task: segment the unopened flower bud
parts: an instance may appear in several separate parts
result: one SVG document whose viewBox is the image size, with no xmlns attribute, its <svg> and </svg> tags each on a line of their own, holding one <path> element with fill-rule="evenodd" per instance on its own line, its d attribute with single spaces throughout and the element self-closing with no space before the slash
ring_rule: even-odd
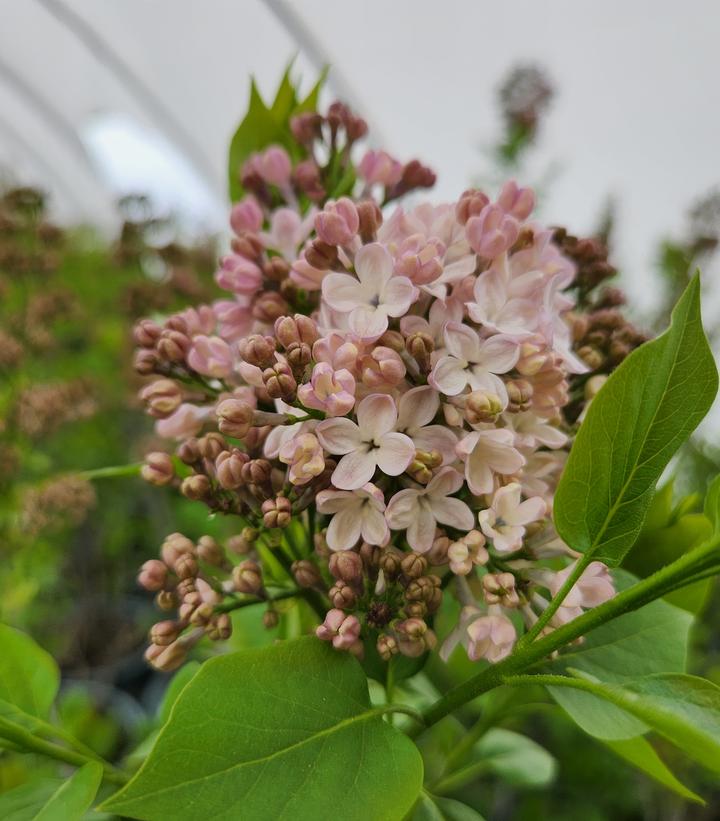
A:
<svg viewBox="0 0 720 821">
<path fill-rule="evenodd" d="M 428 613 L 428 607 L 426 603 L 422 601 L 417 601 L 413 600 L 405 604 L 404 608 L 405 615 L 409 618 L 415 618 L 424 619 Z"/>
<path fill-rule="evenodd" d="M 378 637 L 376 646 L 379 655 L 384 661 L 388 661 L 399 652 L 399 649 L 397 641 L 394 636 L 386 634 L 382 634 Z"/>
<path fill-rule="evenodd" d="M 177 639 L 181 631 L 181 627 L 177 622 L 170 620 L 164 620 L 153 625 L 149 633 L 149 638 L 152 643 L 161 646 L 165 646 L 169 645 Z"/>
<path fill-rule="evenodd" d="M 177 597 L 173 591 L 160 590 L 155 597 L 155 605 L 161 610 L 169 612 L 173 610 L 177 607 L 178 601 Z"/>
<path fill-rule="evenodd" d="M 456 206 L 456 219 L 460 224 L 465 225 L 470 217 L 479 216 L 482 211 L 489 202 L 489 198 L 482 192 L 476 189 L 470 189 L 463 192 Z"/>
<path fill-rule="evenodd" d="M 244 482 L 257 485 L 262 485 L 269 482 L 272 474 L 272 465 L 267 459 L 254 459 L 244 464 L 242 468 L 242 477 Z M 254 541 L 254 539 L 248 539 L 248 541 Z M 243 534 L 246 534 L 244 529 Z"/>
<path fill-rule="evenodd" d="M 316 566 L 311 561 L 305 560 L 294 561 L 291 567 L 294 579 L 300 588 L 312 588 L 322 584 L 322 579 Z"/>
<path fill-rule="evenodd" d="M 152 592 L 160 590 L 165 586 L 167 579 L 168 569 L 165 563 L 156 559 L 146 561 L 142 566 L 137 579 L 138 584 L 145 589 Z"/>
<path fill-rule="evenodd" d="M 431 631 L 423 620 L 418 618 L 410 618 L 396 624 L 395 628 L 398 638 L 399 649 L 402 654 L 411 657 L 418 657 L 435 646 L 436 642 L 435 634 Z"/>
<path fill-rule="evenodd" d="M 509 380 L 506 384 L 509 402 L 508 407 L 508 411 L 513 412 L 522 412 L 530 409 L 533 392 L 533 386 L 526 380 L 515 379 L 517 380 Z"/>
<path fill-rule="evenodd" d="M 482 390 L 472 391 L 466 398 L 465 405 L 465 417 L 471 425 L 486 423 L 494 423 L 504 408 L 498 394 Z"/>
<path fill-rule="evenodd" d="M 304 343 L 311 345 L 319 338 L 319 332 L 316 323 L 309 317 L 299 314 L 292 316 L 284 316 L 277 319 L 274 326 L 275 335 L 282 345 L 286 348 L 293 344 Z"/>
<path fill-rule="evenodd" d="M 328 244 L 319 239 L 314 239 L 304 251 L 304 257 L 306 261 L 311 267 L 320 271 L 325 271 L 335 267 L 338 263 L 338 251 L 337 246 Z"/>
<path fill-rule="evenodd" d="M 213 616 L 214 612 L 214 605 L 208 602 L 200 602 L 195 608 L 189 618 L 190 623 L 194 626 L 204 627 L 209 623 Z"/>
<path fill-rule="evenodd" d="M 159 355 L 165 360 L 171 362 L 183 362 L 185 359 L 191 347 L 191 339 L 184 333 L 180 331 L 164 329 L 156 344 L 156 349 Z"/>
<path fill-rule="evenodd" d="M 159 355 L 154 351 L 146 349 L 141 349 L 135 352 L 133 362 L 133 367 L 137 373 L 144 376 L 154 374 L 159 364 Z"/>
<path fill-rule="evenodd" d="M 206 635 L 213 641 L 224 641 L 230 638 L 232 634 L 232 623 L 229 614 L 225 613 L 221 613 L 212 619 L 206 628 Z"/>
<path fill-rule="evenodd" d="M 577 352 L 579 356 L 591 370 L 595 370 L 599 368 L 603 365 L 605 358 L 601 351 L 590 345 L 584 345 Z"/>
<path fill-rule="evenodd" d="M 247 555 L 252 549 L 252 544 L 245 539 L 244 539 L 242 535 L 236 535 L 227 539 L 226 546 L 228 550 L 237 555 Z"/>
<path fill-rule="evenodd" d="M 378 564 L 379 568 L 382 569 L 388 579 L 394 579 L 401 573 L 401 564 L 404 554 L 396 548 L 392 547 L 388 547 L 381 551 Z"/>
<path fill-rule="evenodd" d="M 197 439 L 193 437 L 184 441 L 178 448 L 176 452 L 178 456 L 185 465 L 193 465 L 200 461 L 201 455 Z"/>
<path fill-rule="evenodd" d="M 161 334 L 162 329 L 158 324 L 151 320 L 147 319 L 142 319 L 134 326 L 133 333 L 134 342 L 144 348 L 153 348 Z"/>
<path fill-rule="evenodd" d="M 197 562 L 193 556 L 189 554 L 182 554 L 175 562 L 173 568 L 177 576 L 181 580 L 197 577 L 198 571 L 198 566 Z"/>
<path fill-rule="evenodd" d="M 266 527 L 271 528 L 283 528 L 289 526 L 291 519 L 291 503 L 285 496 L 278 496 L 274 499 L 268 499 L 264 501 L 261 507 L 261 511 L 263 515 L 263 522 Z"/>
<path fill-rule="evenodd" d="M 405 556 L 401 563 L 402 573 L 410 579 L 416 579 L 424 575 L 427 570 L 428 563 L 424 557 L 416 553 L 410 553 Z"/>
<path fill-rule="evenodd" d="M 182 494 L 188 498 L 194 500 L 203 500 L 207 498 L 211 491 L 211 483 L 207 476 L 200 474 L 196 474 L 185 478 L 182 482 L 180 489 Z"/>
<path fill-rule="evenodd" d="M 439 467 L 442 463 L 442 456 L 437 450 L 427 451 L 423 451 L 417 450 L 414 458 L 406 470 L 413 479 L 421 484 L 427 484 L 432 478 L 434 468 Z"/>
<path fill-rule="evenodd" d="M 294 401 L 297 393 L 297 383 L 291 369 L 287 364 L 280 362 L 276 362 L 274 366 L 264 370 L 262 376 L 265 387 L 269 396 L 274 399 L 280 399 L 289 403 Z"/>
<path fill-rule="evenodd" d="M 272 323 L 281 316 L 287 313 L 289 307 L 287 301 L 280 293 L 273 291 L 265 291 L 260 293 L 253 303 L 252 312 L 253 317 L 263 322 Z"/>
<path fill-rule="evenodd" d="M 280 282 L 288 277 L 290 270 L 290 265 L 281 256 L 273 256 L 263 264 L 263 272 L 266 278 L 274 282 Z"/>
<path fill-rule="evenodd" d="M 226 452 L 228 448 L 227 443 L 224 437 L 221 433 L 213 432 L 209 432 L 197 440 L 199 451 L 202 457 L 210 462 L 214 461 L 219 457 L 221 453 Z"/>
<path fill-rule="evenodd" d="M 253 424 L 254 410 L 250 404 L 241 400 L 230 398 L 222 401 L 217 407 L 215 412 L 219 420 L 219 428 L 222 433 L 237 439 L 243 439 L 247 434 Z"/>
<path fill-rule="evenodd" d="M 240 341 L 238 347 L 241 358 L 246 362 L 261 368 L 266 368 L 271 366 L 275 361 L 275 340 L 269 336 L 263 336 L 259 334 L 253 334 Z"/>
<path fill-rule="evenodd" d="M 359 217 L 355 204 L 347 197 L 342 197 L 338 201 L 328 200 L 323 209 L 315 217 L 315 227 L 318 237 L 329 245 L 340 246 L 349 245 L 359 229 Z"/>
<path fill-rule="evenodd" d="M 333 577 L 339 581 L 343 581 L 354 586 L 362 581 L 363 571 L 363 562 L 359 554 L 352 551 L 340 551 L 332 554 L 329 559 L 328 568 Z"/>
<path fill-rule="evenodd" d="M 334 608 L 344 610 L 353 609 L 357 602 L 357 597 L 355 591 L 347 584 L 343 582 L 338 582 L 329 589 L 328 596 Z"/>
<path fill-rule="evenodd" d="M 191 540 L 179 533 L 174 533 L 167 536 L 163 543 L 161 550 L 161 556 L 166 565 L 172 568 L 179 557 L 184 554 L 194 554 L 195 546 Z"/>
<path fill-rule="evenodd" d="M 312 356 L 311 347 L 306 343 L 292 343 L 287 349 L 286 356 L 294 376 L 301 377 L 305 370 L 312 360 Z"/>
<path fill-rule="evenodd" d="M 447 563 L 447 557 L 450 540 L 442 531 L 437 531 L 431 549 L 424 555 L 430 565 L 437 567 Z"/>
<path fill-rule="evenodd" d="M 219 484 L 225 489 L 235 489 L 239 487 L 243 484 L 242 473 L 242 468 L 249 460 L 247 454 L 234 448 L 234 451 L 225 451 L 218 456 L 215 463 L 216 474 Z"/>
<path fill-rule="evenodd" d="M 208 564 L 218 567 L 223 566 L 226 561 L 226 557 L 223 551 L 214 538 L 208 535 L 204 535 L 199 540 L 197 546 L 197 554 L 200 559 Z"/>
<path fill-rule="evenodd" d="M 375 201 L 371 199 L 364 199 L 357 204 L 357 211 L 359 219 L 359 234 L 364 244 L 376 241 L 377 233 L 383 221 L 383 216 L 379 207 Z"/>
<path fill-rule="evenodd" d="M 175 474 L 172 460 L 168 454 L 163 452 L 151 452 L 145 456 L 145 463 L 141 469 L 141 475 L 143 479 L 149 483 L 158 486 L 168 485 L 173 479 Z"/>
<path fill-rule="evenodd" d="M 339 650 L 348 650 L 358 641 L 360 633 L 360 621 L 354 616 L 345 614 L 342 610 L 333 609 L 328 612 L 324 621 L 316 630 L 316 634 L 321 640 L 331 641 L 334 647 Z"/>
<path fill-rule="evenodd" d="M 279 617 L 277 611 L 273 609 L 267 609 L 263 614 L 262 620 L 263 626 L 267 629 L 272 629 L 278 626 L 279 621 Z"/>
<path fill-rule="evenodd" d="M 232 569 L 232 579 L 235 590 L 240 593 L 257 595 L 262 591 L 263 587 L 262 571 L 258 563 L 247 559 Z"/>
<path fill-rule="evenodd" d="M 241 533 L 241 537 L 249 543 L 252 544 L 258 539 L 259 535 L 259 531 L 255 528 L 247 526 L 242 529 Z"/>
<path fill-rule="evenodd" d="M 607 375 L 599 374 L 589 378 L 585 384 L 584 391 L 585 398 L 589 401 L 595 397 L 608 379 Z"/>
<path fill-rule="evenodd" d="M 182 401 L 182 391 L 174 381 L 169 379 L 160 379 L 151 383 L 141 390 L 140 399 L 145 402 L 149 413 L 156 418 L 167 418 L 179 407 Z"/>
<path fill-rule="evenodd" d="M 421 373 L 425 374 L 429 373 L 431 366 L 431 356 L 435 348 L 434 341 L 429 334 L 422 332 L 415 332 L 408 337 L 406 341 L 406 347 L 408 352 L 417 363 Z"/>
<path fill-rule="evenodd" d="M 166 647 L 152 644 L 148 647 L 145 653 L 145 658 L 152 667 L 162 672 L 171 672 L 179 668 L 184 662 L 187 656 L 187 650 L 185 645 L 180 641 L 176 641 Z"/>
<path fill-rule="evenodd" d="M 498 604 L 510 608 L 519 606 L 519 598 L 516 589 L 516 582 L 513 573 L 504 572 L 502 573 L 488 573 L 482 578 L 483 592 L 485 600 L 488 605 L 494 605 Z"/>
<path fill-rule="evenodd" d="M 388 330 L 377 340 L 376 345 L 390 349 L 396 353 L 401 354 L 405 349 L 405 340 L 400 332 L 393 330 Z"/>
<path fill-rule="evenodd" d="M 238 256 L 244 258 L 241 262 L 228 257 L 227 269 L 234 272 L 234 277 L 224 273 L 219 275 L 221 287 L 225 287 L 229 290 L 235 290 L 232 285 L 241 286 L 240 292 L 247 292 L 246 280 L 252 281 L 253 277 L 257 275 L 257 269 L 253 264 L 248 266 L 248 262 L 257 261 L 264 248 L 262 241 L 255 232 L 247 232 L 239 237 L 233 237 L 231 241 L 232 251 Z M 246 282 L 238 278 L 238 274 L 245 274 Z"/>
</svg>

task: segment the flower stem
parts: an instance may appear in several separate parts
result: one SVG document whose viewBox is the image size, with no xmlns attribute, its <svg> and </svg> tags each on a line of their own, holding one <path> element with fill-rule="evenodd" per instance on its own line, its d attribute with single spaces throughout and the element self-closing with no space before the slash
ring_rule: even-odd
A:
<svg viewBox="0 0 720 821">
<path fill-rule="evenodd" d="M 98 468 L 85 471 L 77 474 L 81 479 L 92 480 L 102 478 L 108 478 L 138 475 L 144 463 L 135 463 L 126 465 Z"/>
<path fill-rule="evenodd" d="M 720 535 L 690 551 L 644 580 L 619 593 L 611 599 L 531 643 L 525 643 L 505 659 L 485 669 L 477 675 L 452 689 L 423 712 L 425 726 L 430 726 L 473 699 L 503 684 L 505 678 L 521 672 L 578 638 L 609 621 L 643 606 L 673 590 L 691 583 L 707 571 L 720 569 Z"/>
</svg>

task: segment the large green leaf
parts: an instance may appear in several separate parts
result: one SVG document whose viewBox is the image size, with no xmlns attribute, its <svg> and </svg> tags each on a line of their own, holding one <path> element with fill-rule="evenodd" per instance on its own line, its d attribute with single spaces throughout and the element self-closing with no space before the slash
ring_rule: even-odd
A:
<svg viewBox="0 0 720 821">
<path fill-rule="evenodd" d="M 0 624 L 0 698 L 12 703 L 27 713 L 40 717 L 46 717 L 57 693 L 60 679 L 59 670 L 53 658 L 27 635 L 5 624 Z"/>
<path fill-rule="evenodd" d="M 314 821 L 341 813 L 343 821 L 371 819 L 402 819 L 417 799 L 422 782 L 422 761 L 415 745 L 370 708 L 366 678 L 354 657 L 336 651 L 311 636 L 259 650 L 244 651 L 208 660 L 182 691 L 147 761 L 129 784 L 104 804 L 102 809 L 141 819 L 196 819 L 199 815 L 216 819 L 306 819 Z"/>
<path fill-rule="evenodd" d="M 529 787 L 546 787 L 554 779 L 556 771 L 556 761 L 550 753 L 534 741 L 526 736 L 503 728 L 492 728 L 475 744 L 472 756 L 477 762 L 506 782 L 516 786 Z"/>
<path fill-rule="evenodd" d="M 629 739 L 603 742 L 616 754 L 643 772 L 658 783 L 662 785 L 684 798 L 704 805 L 703 799 L 680 782 L 661 759 L 651 744 L 642 736 Z"/>
<path fill-rule="evenodd" d="M 559 534 L 571 547 L 613 566 L 619 563 L 638 537 L 658 479 L 673 455 L 706 414 L 717 392 L 717 370 L 701 324 L 699 276 L 695 275 L 673 312 L 670 328 L 661 336 L 635 350 L 610 377 L 591 404 L 575 440 L 554 500 L 554 519 Z"/>
<path fill-rule="evenodd" d="M 70 779 L 41 778 L 20 786 L 0 795 L 0 817 L 5 821 L 78 821 L 83 818 L 95 798 L 102 779 L 103 770 L 100 764 L 91 762 L 78 769 Z"/>
<path fill-rule="evenodd" d="M 682 674 L 668 673 L 627 680 L 620 684 L 613 684 L 580 678 L 566 677 L 553 682 L 553 691 L 567 687 L 580 690 L 606 700 L 615 707 L 636 719 L 646 727 L 655 730 L 685 752 L 689 757 L 716 772 L 720 772 L 720 687 L 704 679 Z"/>
<path fill-rule="evenodd" d="M 666 672 L 681 672 L 685 670 L 689 633 L 692 622 L 690 614 L 662 600 L 657 600 L 636 611 L 626 614 L 603 625 L 589 634 L 580 644 L 563 653 L 546 667 L 553 672 L 564 672 L 574 669 L 605 682 L 618 683 L 631 678 Z M 647 731 L 647 726 L 641 721 L 607 701 L 585 691 L 552 686 L 551 695 L 584 731 L 602 740 L 615 740 L 631 738 Z M 635 577 L 624 571 L 616 570 L 613 574 L 618 589 L 624 589 L 633 583 Z"/>
</svg>

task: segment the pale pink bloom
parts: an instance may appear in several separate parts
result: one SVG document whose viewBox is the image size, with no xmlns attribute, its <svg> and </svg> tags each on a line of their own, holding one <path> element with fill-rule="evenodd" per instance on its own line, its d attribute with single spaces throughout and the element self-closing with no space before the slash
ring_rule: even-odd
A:
<svg viewBox="0 0 720 821">
<path fill-rule="evenodd" d="M 316 211 L 313 207 L 304 219 L 297 212 L 290 208 L 282 207 L 275 210 L 270 217 L 270 231 L 260 233 L 261 238 L 266 247 L 278 251 L 289 263 L 295 263 L 299 248 L 311 232 Z"/>
<path fill-rule="evenodd" d="M 389 390 L 396 386 L 404 379 L 406 372 L 406 367 L 401 357 L 392 349 L 382 346 L 376 346 L 368 353 L 361 356 L 358 362 L 360 377 L 364 386 L 372 391 Z"/>
<path fill-rule="evenodd" d="M 350 329 L 361 338 L 370 340 L 379 338 L 388 328 L 388 317 L 399 317 L 406 313 L 419 292 L 407 277 L 393 276 L 393 260 L 386 248 L 376 242 L 361 247 L 355 256 L 356 279 L 348 274 L 332 273 L 323 279 L 322 286 L 323 299 L 333 310 L 349 314 L 348 320 Z"/>
<path fill-rule="evenodd" d="M 529 455 L 520 480 L 523 488 L 523 495 L 527 497 L 536 496 L 542 496 L 550 508 L 553 493 L 557 484 L 560 474 L 567 458 L 567 453 L 563 451 L 535 451 Z"/>
<path fill-rule="evenodd" d="M 244 198 L 233 206 L 230 213 L 230 223 L 233 230 L 236 234 L 241 235 L 245 232 L 257 233 L 261 229 L 263 222 L 263 213 L 262 209 L 255 198 L 251 195 Z"/>
<path fill-rule="evenodd" d="M 202 429 L 204 422 L 210 415 L 213 407 L 203 407 L 183 402 L 172 415 L 164 419 L 156 421 L 155 430 L 160 437 L 165 438 L 181 440 L 195 435 Z"/>
<path fill-rule="evenodd" d="M 196 308 L 189 307 L 178 314 L 185 322 L 190 335 L 204 334 L 209 335 L 214 331 L 216 324 L 216 316 L 212 307 L 208 305 L 201 305 Z"/>
<path fill-rule="evenodd" d="M 301 288 L 310 291 L 316 291 L 321 289 L 323 280 L 331 272 L 328 270 L 324 270 L 312 267 L 303 256 L 293 262 L 289 277 L 292 281 Z"/>
<path fill-rule="evenodd" d="M 217 320 L 219 335 L 228 341 L 233 342 L 249 334 L 254 324 L 249 299 L 244 297 L 238 297 L 234 300 L 219 300 L 213 303 L 212 307 Z"/>
<path fill-rule="evenodd" d="M 233 357 L 231 349 L 226 341 L 217 336 L 198 335 L 193 337 L 192 346 L 187 357 L 187 362 L 192 369 L 201 374 L 221 379 L 231 375 L 233 368 Z"/>
<path fill-rule="evenodd" d="M 519 187 L 514 180 L 510 180 L 504 185 L 498 198 L 497 203 L 506 213 L 521 221 L 525 220 L 529 216 L 533 209 L 535 204 L 535 196 L 532 189 Z"/>
<path fill-rule="evenodd" d="M 221 259 L 221 265 L 215 276 L 217 284 L 222 288 L 238 294 L 253 295 L 262 287 L 263 275 L 258 265 L 244 257 L 237 254 L 228 254 Z"/>
<path fill-rule="evenodd" d="M 328 200 L 323 209 L 315 215 L 314 222 L 316 233 L 322 241 L 334 246 L 342 246 L 349 245 L 359 230 L 359 218 L 356 206 L 349 198 L 343 197 L 336 201 Z"/>
<path fill-rule="evenodd" d="M 411 439 L 405 435 L 395 431 L 397 420 L 397 409 L 391 396 L 380 394 L 371 394 L 359 403 L 356 410 L 357 424 L 348 418 L 325 419 L 317 425 L 317 435 L 324 448 L 330 453 L 342 456 L 332 476 L 332 482 L 335 487 L 345 490 L 357 489 L 371 481 L 377 467 L 386 475 L 395 476 L 404 472 L 414 457 L 415 448 Z"/>
<path fill-rule="evenodd" d="M 385 515 L 390 528 L 394 530 L 406 530 L 407 540 L 411 548 L 417 552 L 422 553 L 429 551 L 433 544 L 435 531 L 437 524 L 449 525 L 462 530 L 469 530 L 473 524 L 473 513 L 464 501 L 449 497 L 463 486 L 463 476 L 453 468 L 445 467 L 440 470 L 425 487 L 409 488 L 399 491 L 389 501 Z"/>
<path fill-rule="evenodd" d="M 539 416 L 532 411 L 513 413 L 506 413 L 503 418 L 507 426 L 514 431 L 516 445 L 520 448 L 534 449 L 540 446 L 544 446 L 555 449 L 563 447 L 568 441 L 567 435 L 560 430 L 555 425 L 551 425 L 546 418 Z"/>
<path fill-rule="evenodd" d="M 440 407 L 439 394 L 430 386 L 418 386 L 407 391 L 400 399 L 397 429 L 411 438 L 416 449 L 427 452 L 436 450 L 442 455 L 444 464 L 453 463 L 456 457 L 457 436 L 445 425 L 432 423 Z"/>
<path fill-rule="evenodd" d="M 289 181 L 292 167 L 290 158 L 287 152 L 283 147 L 276 145 L 271 145 L 262 152 L 252 156 L 252 169 L 267 183 L 280 187 L 286 186 Z"/>
<path fill-rule="evenodd" d="M 444 301 L 437 299 L 433 302 L 430 308 L 428 319 L 420 316 L 412 315 L 403 316 L 400 322 L 400 329 L 405 336 L 409 336 L 414 333 L 426 333 L 433 338 L 437 350 L 443 349 L 445 344 L 444 335 L 445 326 L 449 322 L 460 323 L 464 315 L 464 303 L 453 296 Z"/>
<path fill-rule="evenodd" d="M 489 329 L 521 339 L 535 332 L 542 306 L 542 289 L 537 287 L 542 285 L 543 275 L 541 271 L 531 271 L 526 274 L 511 277 L 507 259 L 503 258 L 478 277 L 474 285 L 473 301 L 466 303 L 470 318 Z"/>
<path fill-rule="evenodd" d="M 415 234 L 404 240 L 396 253 L 394 269 L 396 274 L 407 277 L 416 285 L 423 285 L 431 282 L 439 278 L 443 272 L 443 259 L 445 252 L 445 246 L 437 239 L 426 240 L 425 236 L 421 234 Z"/>
<path fill-rule="evenodd" d="M 448 396 L 458 395 L 469 385 L 472 390 L 484 390 L 494 393 L 500 397 L 503 407 L 507 405 L 507 393 L 503 381 L 496 375 L 508 372 L 518 361 L 519 351 L 517 343 L 510 337 L 500 334 L 481 340 L 477 333 L 468 326 L 460 323 L 448 322 L 445 327 L 444 336 L 447 354 L 439 358 L 435 364 L 428 380 L 433 387 Z"/>
<path fill-rule="evenodd" d="M 318 339 L 313 345 L 313 358 L 318 362 L 328 363 L 335 370 L 345 369 L 351 372 L 354 376 L 359 377 L 359 358 L 365 349 L 364 343 L 346 334 L 333 331 Z"/>
<path fill-rule="evenodd" d="M 494 473 L 506 475 L 517 473 L 525 462 L 524 456 L 514 447 L 514 436 L 510 430 L 493 428 L 470 432 L 456 446 L 457 455 L 464 461 L 466 480 L 473 494 L 478 495 L 492 492 L 494 488 Z"/>
<path fill-rule="evenodd" d="M 467 629 L 471 623 L 484 614 L 481 609 L 473 605 L 467 605 L 461 608 L 457 626 L 451 631 L 443 642 L 441 646 L 439 654 L 442 660 L 447 662 L 458 645 L 462 645 L 467 650 L 470 639 Z"/>
<path fill-rule="evenodd" d="M 310 382 L 302 385 L 298 389 L 298 398 L 305 407 L 323 411 L 330 417 L 344 416 L 351 411 L 355 404 L 355 380 L 352 374 L 346 369 L 334 370 L 332 366 L 324 362 L 320 362 L 314 366 Z"/>
<path fill-rule="evenodd" d="M 488 615 L 475 619 L 467 628 L 467 634 L 469 638 L 468 651 L 469 658 L 474 661 L 485 659 L 492 663 L 496 663 L 506 657 L 511 653 L 517 637 L 515 628 L 511 620 L 502 614 L 500 608 L 490 607 Z"/>
<path fill-rule="evenodd" d="M 316 636 L 322 640 L 331 641 L 335 649 L 342 650 L 349 650 L 359 639 L 361 626 L 359 620 L 354 615 L 347 615 L 344 611 L 337 609 L 332 609 L 326 615 L 324 622 L 316 628 Z"/>
<path fill-rule="evenodd" d="M 304 433 L 314 432 L 318 422 L 313 419 L 290 424 L 274 426 L 266 437 L 263 446 L 264 456 L 268 459 L 278 458 L 280 451 L 284 445 Z M 278 399 L 275 403 L 276 412 L 287 414 L 292 417 L 306 417 L 306 413 L 302 410 L 291 406 Z"/>
<path fill-rule="evenodd" d="M 485 565 L 489 559 L 489 554 L 485 546 L 486 542 L 484 535 L 476 530 L 471 530 L 460 539 L 450 544 L 447 553 L 448 563 L 452 573 L 464 576 L 469 574 L 474 566 Z"/>
<path fill-rule="evenodd" d="M 291 484 L 298 486 L 306 484 L 323 472 L 325 465 L 323 450 L 315 436 L 311 433 L 303 433 L 283 444 L 278 455 L 281 462 L 290 466 L 288 477 Z"/>
<path fill-rule="evenodd" d="M 358 174 L 368 185 L 379 184 L 387 187 L 399 181 L 402 175 L 402 164 L 384 151 L 378 151 L 368 150 L 361 160 L 357 168 Z"/>
<path fill-rule="evenodd" d="M 449 203 L 435 204 L 424 201 L 407 212 L 402 206 L 398 207 L 379 229 L 378 238 L 380 242 L 398 247 L 409 237 L 418 234 L 426 238 L 439 240 L 445 248 L 443 260 L 444 275 L 456 278 L 461 270 L 470 273 L 474 271 L 477 261 L 474 253 L 467 242 L 464 226 L 457 222 L 455 211 L 455 204 Z"/>
<path fill-rule="evenodd" d="M 381 546 L 386 544 L 389 538 L 389 529 L 384 516 L 385 506 L 384 496 L 381 490 L 371 483 L 367 483 L 360 488 L 350 491 L 323 490 L 316 496 L 317 511 L 324 514 L 334 514 L 327 531 L 326 537 L 329 548 L 335 551 L 351 550 L 361 538 L 369 544 Z"/>
<path fill-rule="evenodd" d="M 478 518 L 483 533 L 492 540 L 495 550 L 500 553 L 511 553 L 521 548 L 525 532 L 525 526 L 546 516 L 547 508 L 545 501 L 539 497 L 534 497 L 521 502 L 522 489 L 520 484 L 514 482 L 496 490 L 490 509 L 480 511 Z"/>
<path fill-rule="evenodd" d="M 488 204 L 483 209 L 479 215 L 470 217 L 466 224 L 466 236 L 472 248 L 479 256 L 489 259 L 493 259 L 508 250 L 517 241 L 520 230 L 520 226 L 516 218 L 506 213 L 500 205 Z"/>
<path fill-rule="evenodd" d="M 568 593 L 563 602 L 563 607 L 574 608 L 590 608 L 595 607 L 612 598 L 615 594 L 614 583 L 606 565 L 598 561 L 592 561 Z M 557 594 L 573 571 L 576 563 L 572 563 L 554 575 L 548 587 L 553 597 Z"/>
</svg>

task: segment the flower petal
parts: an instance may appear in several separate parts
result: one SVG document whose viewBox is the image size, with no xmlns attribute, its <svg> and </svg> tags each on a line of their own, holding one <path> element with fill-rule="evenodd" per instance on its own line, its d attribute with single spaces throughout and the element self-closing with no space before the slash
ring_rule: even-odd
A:
<svg viewBox="0 0 720 821">
<path fill-rule="evenodd" d="M 339 551 L 352 549 L 358 541 L 361 535 L 362 519 L 359 514 L 359 510 L 353 507 L 338 512 L 332 519 L 328 528 L 326 537 L 330 549 Z"/>
<path fill-rule="evenodd" d="M 394 400 L 388 394 L 370 394 L 359 403 L 356 410 L 359 429 L 362 435 L 362 439 L 367 442 L 373 442 L 378 446 L 381 437 L 395 427 L 397 420 L 397 410 Z"/>
<path fill-rule="evenodd" d="M 330 514 L 338 512 L 349 507 L 359 507 L 361 500 L 357 498 L 353 492 L 349 491 L 324 490 L 317 494 L 315 501 L 318 512 L 325 514 Z"/>
<path fill-rule="evenodd" d="M 434 497 L 429 500 L 430 508 L 435 518 L 438 523 L 448 525 L 459 530 L 469 531 L 473 528 L 474 522 L 474 517 L 472 511 L 465 502 L 455 498 L 445 496 L 443 497 Z"/>
<path fill-rule="evenodd" d="M 404 315 L 412 303 L 417 297 L 418 291 L 412 283 L 407 277 L 397 276 L 390 279 L 384 289 L 381 299 L 381 303 L 386 313 L 393 317 L 398 317 Z"/>
<path fill-rule="evenodd" d="M 350 312 L 359 305 L 365 303 L 365 294 L 361 283 L 353 277 L 347 274 L 337 273 L 331 273 L 322 280 L 322 295 L 325 302 L 333 309 L 342 312 Z"/>
<path fill-rule="evenodd" d="M 385 515 L 388 523 L 393 530 L 401 530 L 407 528 L 416 516 L 419 509 L 418 499 L 421 492 L 415 489 L 409 488 L 400 491 L 393 496 L 388 503 Z"/>
<path fill-rule="evenodd" d="M 419 386 L 407 391 L 400 400 L 399 406 L 398 429 L 404 431 L 419 428 L 429 424 L 434 418 L 440 406 L 439 394 L 431 386 Z"/>
<path fill-rule="evenodd" d="M 440 453 L 443 459 L 443 464 L 450 464 L 456 460 L 456 452 L 457 438 L 453 431 L 442 425 L 429 425 L 413 433 L 411 437 L 416 449 L 425 451 L 436 450 Z"/>
<path fill-rule="evenodd" d="M 428 378 L 428 380 L 432 387 L 448 396 L 454 396 L 460 394 L 467 384 L 468 378 L 468 373 L 464 368 L 460 360 L 452 356 L 442 356 L 436 363 Z"/>
<path fill-rule="evenodd" d="M 382 307 L 375 307 L 363 304 L 354 308 L 350 314 L 349 319 L 349 325 L 351 330 L 359 337 L 365 340 L 374 340 L 378 338 L 387 330 L 388 326 L 387 314 Z"/>
<path fill-rule="evenodd" d="M 404 472 L 414 457 L 415 453 L 415 448 L 411 439 L 402 433 L 392 432 L 384 435 L 380 441 L 380 446 L 375 452 L 375 457 L 378 467 L 386 474 L 392 476 L 399 475 Z"/>
<path fill-rule="evenodd" d="M 458 471 L 450 467 L 445 467 L 438 471 L 427 486 L 426 492 L 429 497 L 443 497 L 449 495 L 458 491 L 463 483 L 463 477 Z"/>
<path fill-rule="evenodd" d="M 501 334 L 497 334 L 482 342 L 480 346 L 479 356 L 476 361 L 489 371 L 496 374 L 505 373 L 512 369 L 518 361 L 519 355 L 519 345 L 513 338 Z"/>
<path fill-rule="evenodd" d="M 432 546 L 435 537 L 436 523 L 435 519 L 429 507 L 423 505 L 418 506 L 417 514 L 413 519 L 406 533 L 408 543 L 415 552 L 422 553 L 429 551 Z"/>
<path fill-rule="evenodd" d="M 371 480 L 375 471 L 376 465 L 375 453 L 361 450 L 357 450 L 342 457 L 332 475 L 331 480 L 334 486 L 340 489 L 349 490 L 358 489 Z"/>
<path fill-rule="evenodd" d="M 362 536 L 363 540 L 372 545 L 383 545 L 387 542 L 389 534 L 388 525 L 382 512 L 369 505 L 365 505 L 363 509 L 361 522 L 362 528 Z"/>
<path fill-rule="evenodd" d="M 384 287 L 392 275 L 393 269 L 393 260 L 388 250 L 382 245 L 378 243 L 371 243 L 360 248 L 355 255 L 355 269 L 363 287 L 365 293 L 371 292 L 378 295 L 382 293 Z"/>
<path fill-rule="evenodd" d="M 458 322 L 450 321 L 445 325 L 444 332 L 445 343 L 449 353 L 462 360 L 469 362 L 477 362 L 480 358 L 480 340 L 476 332 L 468 326 Z"/>
<path fill-rule="evenodd" d="M 519 504 L 513 513 L 511 519 L 507 520 L 508 524 L 517 525 L 525 525 L 543 518 L 547 510 L 547 506 L 544 500 L 539 497 L 532 497 Z"/>
<path fill-rule="evenodd" d="M 316 434 L 323 448 L 333 454 L 340 455 L 349 453 L 363 446 L 363 439 L 359 426 L 347 418 L 332 418 L 326 419 L 319 423 L 316 429 Z"/>
</svg>

